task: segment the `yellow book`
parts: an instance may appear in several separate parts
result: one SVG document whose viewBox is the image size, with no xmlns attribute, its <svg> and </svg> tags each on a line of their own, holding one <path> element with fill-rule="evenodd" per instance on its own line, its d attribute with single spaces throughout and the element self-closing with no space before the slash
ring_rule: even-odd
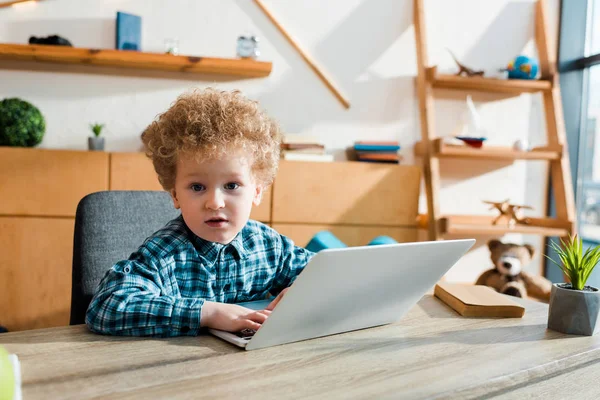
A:
<svg viewBox="0 0 600 400">
<path fill-rule="evenodd" d="M 461 284 L 444 282 L 439 282 L 434 289 L 434 295 L 455 310 L 461 315 L 467 317 L 506 317 L 519 318 L 523 316 L 525 311 L 524 307 L 515 301 L 511 300 L 509 296 L 501 294 L 489 287 L 480 285 Z"/>
</svg>

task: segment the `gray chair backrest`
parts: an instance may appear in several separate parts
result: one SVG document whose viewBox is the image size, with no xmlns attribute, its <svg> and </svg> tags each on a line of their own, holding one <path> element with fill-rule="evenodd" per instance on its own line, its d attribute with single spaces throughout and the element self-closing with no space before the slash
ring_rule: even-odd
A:
<svg viewBox="0 0 600 400">
<path fill-rule="evenodd" d="M 85 313 L 99 282 L 109 268 L 119 261 L 128 258 L 130 254 L 137 250 L 144 240 L 180 214 L 179 210 L 175 209 L 168 193 L 159 191 L 107 191 L 89 194 L 78 203 L 75 220 L 72 274 L 72 291 L 70 324 L 84 324 Z"/>
</svg>

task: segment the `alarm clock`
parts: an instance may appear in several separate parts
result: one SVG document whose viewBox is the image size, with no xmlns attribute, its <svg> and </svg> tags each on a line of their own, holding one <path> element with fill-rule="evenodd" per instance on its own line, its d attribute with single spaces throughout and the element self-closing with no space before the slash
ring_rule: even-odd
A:
<svg viewBox="0 0 600 400">
<path fill-rule="evenodd" d="M 257 36 L 239 36 L 237 40 L 237 47 L 236 52 L 238 57 L 245 58 L 256 58 L 261 54 L 258 48 L 258 44 L 259 40 Z"/>
</svg>

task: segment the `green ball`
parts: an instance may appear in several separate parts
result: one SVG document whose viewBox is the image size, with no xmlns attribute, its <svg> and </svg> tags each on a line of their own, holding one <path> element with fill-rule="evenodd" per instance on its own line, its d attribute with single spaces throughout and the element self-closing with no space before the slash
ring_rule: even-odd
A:
<svg viewBox="0 0 600 400">
<path fill-rule="evenodd" d="M 41 143 L 45 132 L 45 120 L 39 109 L 27 102 L 17 98 L 9 98 L 0 101 L 0 146 L 33 147 Z"/>
<path fill-rule="evenodd" d="M 9 355 L 7 351 L 0 345 L 0 400 L 12 400 L 14 395 L 15 387 L 15 382 L 13 368 L 12 364 L 9 359 Z"/>
</svg>

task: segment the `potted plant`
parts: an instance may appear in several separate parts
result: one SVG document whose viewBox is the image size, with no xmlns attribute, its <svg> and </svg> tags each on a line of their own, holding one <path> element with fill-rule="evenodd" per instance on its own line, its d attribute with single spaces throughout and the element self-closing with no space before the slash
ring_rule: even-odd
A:
<svg viewBox="0 0 600 400">
<path fill-rule="evenodd" d="M 89 150 L 104 150 L 104 137 L 100 137 L 103 127 L 104 129 L 104 124 L 95 123 L 90 125 L 92 131 L 95 136 L 88 137 L 88 146 Z"/>
<path fill-rule="evenodd" d="M 8 98 L 0 101 L 0 146 L 34 147 L 41 142 L 45 132 L 45 120 L 39 109 L 30 103 L 18 98 Z"/>
<path fill-rule="evenodd" d="M 582 240 L 575 235 L 567 241 L 561 240 L 561 247 L 554 243 L 550 244 L 552 248 L 557 253 L 560 259 L 560 263 L 553 260 L 549 256 L 545 256 L 559 266 L 570 282 L 553 284 L 549 305 L 548 328 L 557 331 L 569 334 L 584 335 L 592 336 L 600 330 L 600 292 L 597 288 L 586 285 L 587 280 L 600 259 L 600 245 L 593 248 L 588 248 L 584 253 Z"/>
</svg>

